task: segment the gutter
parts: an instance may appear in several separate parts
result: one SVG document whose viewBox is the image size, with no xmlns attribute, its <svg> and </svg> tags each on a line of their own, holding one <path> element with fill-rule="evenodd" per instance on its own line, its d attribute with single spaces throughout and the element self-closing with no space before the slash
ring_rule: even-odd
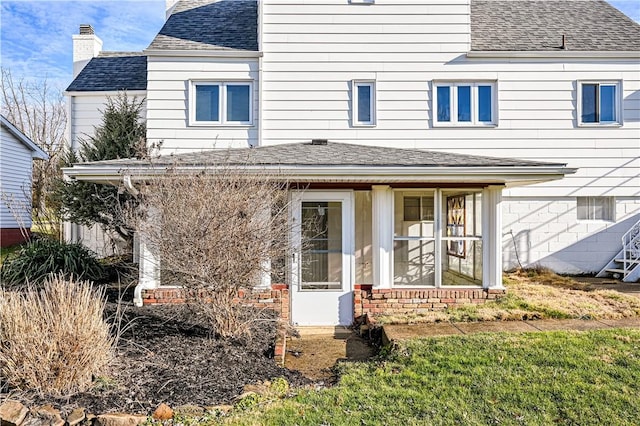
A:
<svg viewBox="0 0 640 426">
<path fill-rule="evenodd" d="M 576 172 L 577 168 L 567 168 L 560 164 L 540 166 L 490 167 L 405 167 L 337 166 L 333 167 L 321 166 L 291 166 L 287 165 L 249 166 L 243 167 L 249 172 L 264 173 L 265 171 L 276 173 L 284 179 L 296 180 L 308 182 L 391 182 L 395 183 L 410 182 L 414 183 L 422 181 L 432 183 L 444 182 L 463 183 L 469 182 L 534 183 L 557 179 Z M 149 169 L 145 168 L 125 168 L 121 166 L 89 166 L 77 165 L 71 168 L 63 168 L 64 173 L 79 180 L 117 184 L 123 179 L 122 175 L 126 174 L 129 180 L 140 181 L 164 174 L 164 168 Z M 188 173 L 205 170 L 211 166 L 181 166 L 173 169 L 180 173 Z"/>
<path fill-rule="evenodd" d="M 142 52 L 145 55 L 153 57 L 200 57 L 223 58 L 258 58 L 263 56 L 262 52 L 256 51 L 228 50 L 181 50 L 147 49 Z"/>
<path fill-rule="evenodd" d="M 532 59 L 536 58 L 557 59 L 589 59 L 593 60 L 624 59 L 640 59 L 640 51 L 571 51 L 563 50 L 561 51 L 471 51 L 466 53 L 466 57 L 470 59 L 484 59 L 489 58 L 512 59 Z"/>
</svg>

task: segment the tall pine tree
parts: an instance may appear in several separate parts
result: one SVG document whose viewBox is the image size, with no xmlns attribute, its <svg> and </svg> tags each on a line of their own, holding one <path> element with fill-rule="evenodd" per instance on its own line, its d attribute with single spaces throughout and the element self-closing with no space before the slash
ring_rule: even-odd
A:
<svg viewBox="0 0 640 426">
<path fill-rule="evenodd" d="M 143 100 L 129 99 L 124 92 L 113 98 L 108 98 L 100 126 L 96 127 L 94 135 L 80 142 L 80 149 L 76 152 L 70 150 L 67 154 L 63 166 L 68 167 L 76 163 L 129 158 L 140 158 L 146 156 L 146 126 L 140 118 Z M 61 216 L 67 221 L 88 226 L 99 225 L 106 231 L 114 232 L 131 245 L 133 233 L 127 224 L 123 214 L 135 206 L 137 202 L 135 198 L 122 189 L 112 185 L 78 181 L 60 181 L 56 187 L 55 196 L 60 207 Z"/>
</svg>

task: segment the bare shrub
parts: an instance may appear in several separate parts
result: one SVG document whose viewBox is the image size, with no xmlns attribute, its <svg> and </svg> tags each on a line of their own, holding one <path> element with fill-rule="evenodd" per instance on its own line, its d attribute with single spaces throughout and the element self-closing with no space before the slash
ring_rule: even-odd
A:
<svg viewBox="0 0 640 426">
<path fill-rule="evenodd" d="M 61 154 L 65 145 L 65 133 L 67 118 L 66 106 L 62 90 L 52 85 L 45 77 L 39 80 L 29 81 L 22 79 L 14 79 L 9 68 L 2 67 L 0 71 L 0 95 L 3 99 L 0 103 L 0 110 L 5 117 L 49 155 L 49 160 L 33 161 L 33 175 L 27 198 L 33 201 L 29 206 L 29 210 L 33 209 L 34 226 L 40 232 L 50 233 L 57 237 L 60 231 L 60 220 L 57 210 L 56 202 L 50 198 L 56 180 L 61 176 L 59 164 Z"/>
<path fill-rule="evenodd" d="M 276 271 L 275 265 L 284 265 L 283 259 L 289 248 L 289 233 L 287 185 L 280 176 L 268 171 L 251 169 L 249 164 L 234 165 L 217 165 L 198 172 L 185 172 L 183 167 L 171 166 L 160 176 L 152 178 L 145 187 L 140 208 L 145 217 L 138 228 L 149 247 L 161 261 L 163 284 L 182 285 L 186 301 L 204 317 L 213 331 L 221 337 L 241 337 L 249 334 L 249 324 L 260 316 L 245 309 L 238 302 L 238 290 L 252 288 L 260 284 L 264 276 L 271 274 L 274 279 L 280 279 L 282 271 Z"/>
<path fill-rule="evenodd" d="M 110 334 L 110 327 L 103 319 L 105 303 L 104 291 L 95 289 L 87 282 L 64 279 L 60 276 L 51 276 L 45 283 L 41 292 L 31 289 L 21 293 L 0 292 L 0 372 L 4 382 L 17 389 L 55 396 L 66 396 L 85 391 L 91 386 L 93 375 L 98 375 L 112 359 L 114 352 L 114 341 Z"/>
</svg>

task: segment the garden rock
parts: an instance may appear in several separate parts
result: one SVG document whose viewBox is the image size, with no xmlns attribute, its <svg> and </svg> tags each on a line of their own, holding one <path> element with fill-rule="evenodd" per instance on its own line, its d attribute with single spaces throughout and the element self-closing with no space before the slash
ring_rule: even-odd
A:
<svg viewBox="0 0 640 426">
<path fill-rule="evenodd" d="M 37 424 L 44 426 L 64 426 L 65 422 L 62 418 L 60 412 L 54 408 L 50 405 L 44 405 L 46 406 L 37 407 L 31 410 L 31 419 L 35 421 L 40 421 L 40 423 L 33 423 L 34 426 Z"/>
<path fill-rule="evenodd" d="M 76 408 L 71 412 L 67 418 L 67 420 L 68 426 L 74 426 L 78 424 L 83 421 L 86 417 L 84 408 Z"/>
<path fill-rule="evenodd" d="M 156 409 L 152 415 L 153 419 L 160 420 L 168 420 L 172 418 L 173 418 L 174 412 L 169 406 L 164 403 L 161 403 Z"/>
<path fill-rule="evenodd" d="M 29 411 L 24 405 L 17 401 L 8 400 L 0 405 L 0 424 L 3 426 L 19 426 L 24 420 Z"/>
<path fill-rule="evenodd" d="M 147 416 L 138 415 L 134 415 L 119 413 L 112 413 L 110 414 L 104 414 L 97 416 L 94 424 L 98 426 L 135 426 L 139 425 L 143 423 L 147 420 Z"/>
<path fill-rule="evenodd" d="M 199 417 L 203 415 L 205 411 L 202 407 L 195 405 L 191 405 L 188 404 L 179 406 L 174 409 L 174 415 L 179 416 Z"/>
</svg>

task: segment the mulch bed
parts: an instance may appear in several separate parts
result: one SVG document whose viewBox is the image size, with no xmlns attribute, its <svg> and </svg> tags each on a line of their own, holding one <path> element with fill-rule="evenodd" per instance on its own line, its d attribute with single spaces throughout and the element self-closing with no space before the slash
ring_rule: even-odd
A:
<svg viewBox="0 0 640 426">
<path fill-rule="evenodd" d="M 308 384 L 309 380 L 299 373 L 278 366 L 273 358 L 273 352 L 277 325 L 275 315 L 269 311 L 260 312 L 260 319 L 254 322 L 250 337 L 241 341 L 216 339 L 210 335 L 209 330 L 196 323 L 193 315 L 186 306 L 148 306 L 137 308 L 130 304 L 123 304 L 124 310 L 122 325 L 123 332 L 119 341 L 117 358 L 110 368 L 108 377 L 99 377 L 96 381 L 97 385 L 92 391 L 58 401 L 31 395 L 21 395 L 30 404 L 44 404 L 51 403 L 64 411 L 83 406 L 91 413 L 120 412 L 150 414 L 162 401 L 172 407 L 187 404 L 199 405 L 203 407 L 231 403 L 234 398 L 242 393 L 244 385 L 257 383 L 277 377 L 283 377 L 294 387 Z M 109 303 L 106 314 L 112 318 L 116 308 L 116 303 Z"/>
</svg>

